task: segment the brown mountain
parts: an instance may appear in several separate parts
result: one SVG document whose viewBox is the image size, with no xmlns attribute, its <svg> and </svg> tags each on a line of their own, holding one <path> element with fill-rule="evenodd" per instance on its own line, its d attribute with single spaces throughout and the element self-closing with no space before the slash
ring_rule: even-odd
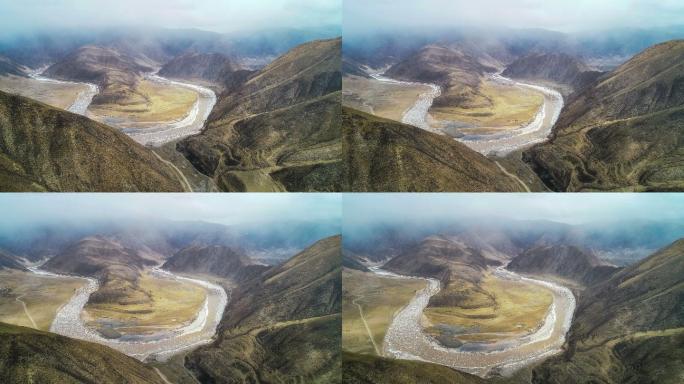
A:
<svg viewBox="0 0 684 384">
<path fill-rule="evenodd" d="M 523 57 L 517 59 L 507 66 L 502 75 L 508 77 L 521 79 L 540 80 L 545 80 L 567 85 L 576 90 L 582 89 L 589 84 L 594 82 L 603 72 L 593 70 L 579 58 L 574 56 L 562 53 L 532 53 Z"/>
<path fill-rule="evenodd" d="M 168 62 L 159 70 L 158 74 L 165 77 L 189 80 L 201 80 L 216 83 L 224 72 L 232 72 L 237 69 L 228 57 L 217 53 L 201 53 L 191 52 L 180 55 L 174 58 Z"/>
<path fill-rule="evenodd" d="M 493 161 L 446 136 L 436 134 L 411 126 L 367 114 L 347 107 L 342 107 L 342 120 L 345 168 L 344 181 L 346 191 L 391 191 L 395 192 L 442 191 L 522 191 L 522 186 L 502 172 Z"/>
<path fill-rule="evenodd" d="M 279 382 L 338 383 L 340 378 L 341 276 L 340 235 L 321 240 L 281 265 L 268 270 L 260 277 L 234 290 L 220 326 L 220 332 L 215 342 L 209 346 L 200 348 L 186 357 L 186 365 L 201 382 L 243 382 L 274 383 Z"/>
<path fill-rule="evenodd" d="M 115 129 L 78 115 L 72 114 L 23 97 L 0 92 L 0 190 L 8 191 L 183 191 L 182 186 L 172 168 L 162 162 L 150 151 Z"/>
<path fill-rule="evenodd" d="M 181 250 L 175 254 L 164 263 L 163 268 L 171 271 L 193 273 L 205 273 L 227 278 L 237 282 L 242 281 L 246 281 L 259 275 L 270 267 L 255 262 L 248 257 L 242 250 L 224 246 L 208 246 L 194 245 Z"/>
<path fill-rule="evenodd" d="M 513 271 L 534 274 L 550 274 L 569 279 L 588 285 L 603 281 L 619 269 L 602 261 L 591 251 L 568 245 L 554 245 L 550 246 L 538 246 L 526 250 L 516 257 L 508 264 L 507 268 Z"/>
<path fill-rule="evenodd" d="M 527 151 L 524 157 L 547 185 L 556 191 L 630 190 L 643 191 L 684 190 L 684 159 L 683 154 L 684 132 L 681 128 L 684 118 L 684 39 L 656 45 L 640 53 L 569 100 L 562 112 L 551 141 L 536 146 Z"/>
<path fill-rule="evenodd" d="M 0 250 L 0 270 L 6 269 L 7 270 L 16 270 L 25 271 L 27 270 L 19 261 L 16 256 L 8 252 Z"/>
<path fill-rule="evenodd" d="M 0 323 L 0 382 L 8 384 L 39 383 L 91 383 L 114 384 L 122 383 L 141 384 L 163 384 L 164 380 L 151 368 L 136 360 L 117 351 L 101 345 L 72 339 L 55 334 L 7 324 Z"/>
<path fill-rule="evenodd" d="M 144 73 L 153 71 L 154 63 L 146 62 L 142 59 L 121 52 L 115 48 L 102 46 L 88 45 L 80 48 L 68 55 L 60 61 L 49 67 L 45 72 L 47 76 L 59 79 L 95 83 L 100 87 L 100 91 L 93 100 L 93 104 L 99 104 L 114 103 L 118 100 L 126 98 L 128 94 L 133 93 L 136 84 Z"/>
<path fill-rule="evenodd" d="M 586 383 L 680 383 L 684 369 L 684 311 L 681 306 L 684 295 L 684 240 L 679 240 L 649 257 L 614 274 L 609 280 L 593 286 L 580 296 L 577 309 L 568 338 L 566 352 L 562 355 L 549 360 L 534 370 L 533 383 L 563 383 L 567 382 Z"/>
<path fill-rule="evenodd" d="M 225 191 L 332 191 L 340 189 L 339 180 L 341 151 L 339 117 L 341 81 L 340 62 L 341 39 L 333 39 L 310 42 L 297 47 L 277 59 L 260 71 L 249 75 L 246 81 L 238 82 L 221 94 L 203 132 L 180 142 L 177 147 L 199 171 L 213 178 L 218 186 Z"/>
<path fill-rule="evenodd" d="M 25 77 L 27 73 L 25 72 L 26 68 L 10 59 L 4 56 L 0 56 L 0 76 L 4 76 L 11 75 Z"/>
</svg>

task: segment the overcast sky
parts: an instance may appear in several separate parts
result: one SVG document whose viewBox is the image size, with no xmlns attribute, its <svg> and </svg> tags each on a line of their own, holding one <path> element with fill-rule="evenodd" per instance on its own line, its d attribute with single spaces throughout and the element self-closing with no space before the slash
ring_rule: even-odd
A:
<svg viewBox="0 0 684 384">
<path fill-rule="evenodd" d="M 0 227 L 49 222 L 77 222 L 110 218 L 114 220 L 159 219 L 202 221 L 231 225 L 235 224 L 298 221 L 339 221 L 341 213 L 341 196 L 333 194 L 306 194 L 302 193 L 272 194 L 138 194 L 88 194 L 84 193 L 70 194 L 48 193 L 45 194 L 0 194 Z"/>
<path fill-rule="evenodd" d="M 476 0 L 344 0 L 344 33 L 364 33 L 378 29 L 408 28 L 425 27 L 429 28 L 440 27 L 476 26 L 483 27 L 540 28 L 565 32 L 574 32 L 626 27 L 641 28 L 664 27 L 684 24 L 684 1 L 679 0 Z"/>
<path fill-rule="evenodd" d="M 265 29 L 282 28 L 306 29 L 341 24 L 341 0 L 118 0 L 114 1 L 94 0 L 0 0 L 0 32 L 5 33 L 30 31 L 40 28 L 62 27 L 75 28 L 130 26 L 140 26 L 174 28 L 195 28 L 225 33 Z"/>
<path fill-rule="evenodd" d="M 460 219 L 543 220 L 547 220 L 570 224 L 576 224 L 607 221 L 623 221 L 631 224 L 636 220 L 650 220 L 655 221 L 684 220 L 684 194 L 665 193 L 655 194 L 631 193 L 556 194 L 552 193 L 534 194 L 492 193 L 470 193 L 402 194 L 345 194 L 343 198 L 343 226 L 384 222 L 406 222 L 417 223 L 446 219 L 456 220 Z"/>
</svg>

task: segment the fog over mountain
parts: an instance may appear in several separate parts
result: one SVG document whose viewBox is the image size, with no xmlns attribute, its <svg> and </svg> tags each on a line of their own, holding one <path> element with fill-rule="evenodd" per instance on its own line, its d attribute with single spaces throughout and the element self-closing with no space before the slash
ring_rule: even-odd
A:
<svg viewBox="0 0 684 384">
<path fill-rule="evenodd" d="M 18 2 L 9 0 L 1 0 L 0 5 L 0 23 L 3 27 L 3 35 L 21 32 L 60 28 L 131 27 L 194 28 L 223 33 L 254 31 L 262 29 L 295 28 L 302 29 L 341 24 L 341 0 L 314 0 L 310 1 L 292 0 L 253 1 L 243 0 L 150 0 L 146 1 L 126 0 L 111 2 L 72 0 L 55 1 L 51 0 L 35 0 Z"/>
</svg>

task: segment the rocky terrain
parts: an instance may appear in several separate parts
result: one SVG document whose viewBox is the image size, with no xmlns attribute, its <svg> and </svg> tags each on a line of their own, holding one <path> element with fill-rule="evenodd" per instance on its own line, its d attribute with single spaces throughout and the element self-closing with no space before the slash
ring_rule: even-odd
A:
<svg viewBox="0 0 684 384">
<path fill-rule="evenodd" d="M 297 47 L 277 59 L 261 70 L 233 84 L 220 96 L 203 132 L 180 142 L 177 147 L 199 171 L 211 177 L 223 191 L 327 191 L 340 190 L 339 173 L 341 153 L 339 116 L 341 80 L 340 63 L 340 38 L 310 42 Z"/>
<path fill-rule="evenodd" d="M 161 268 L 171 271 L 190 273 L 196 273 L 209 274 L 227 278 L 234 282 L 246 281 L 256 277 L 270 267 L 256 263 L 245 254 L 243 250 L 230 247 L 214 245 L 205 246 L 203 245 L 193 245 L 179 251 L 168 259 Z"/>
<path fill-rule="evenodd" d="M 25 271 L 26 269 L 19 261 L 16 256 L 4 250 L 0 249 L 0 270 L 16 270 Z"/>
<path fill-rule="evenodd" d="M 340 235 L 319 241 L 281 265 L 265 271 L 261 276 L 238 288 L 233 292 L 220 327 L 221 331 L 217 339 L 212 345 L 198 349 L 188 356 L 185 364 L 203 382 L 265 382 L 300 381 L 314 383 L 340 383 L 340 358 L 341 284 Z"/>
<path fill-rule="evenodd" d="M 559 245 L 553 246 L 538 246 L 526 250 L 516 257 L 508 264 L 507 268 L 513 271 L 531 274 L 549 274 L 576 281 L 584 285 L 589 285 L 606 280 L 613 273 L 619 269 L 601 260 L 591 250 L 584 250 L 577 246 Z"/>
<path fill-rule="evenodd" d="M 681 190 L 684 186 L 681 144 L 684 132 L 681 128 L 684 89 L 682 85 L 682 59 L 684 55 L 684 41 L 677 40 L 659 44 L 647 49 L 572 97 L 563 110 L 549 142 L 537 145 L 525 152 L 524 157 L 549 188 L 556 191 L 628 190 L 637 191 L 662 191 Z"/>
<path fill-rule="evenodd" d="M 165 63 L 163 67 L 159 70 L 158 75 L 170 78 L 189 80 L 201 80 L 214 83 L 218 82 L 221 77 L 238 69 L 227 56 L 217 53 L 202 53 L 193 52 L 180 55 Z"/>
<path fill-rule="evenodd" d="M 580 90 L 597 79 L 602 73 L 591 68 L 581 59 L 571 55 L 562 53 L 531 53 L 510 63 L 502 73 L 503 76 L 520 79 L 541 80 L 551 81 L 557 83 L 570 86 L 573 90 Z"/>
<path fill-rule="evenodd" d="M 88 119 L 23 97 L 0 92 L 0 189 L 10 191 L 183 191 L 182 186 L 175 171 L 160 160 L 150 151 L 115 129 Z"/>
</svg>

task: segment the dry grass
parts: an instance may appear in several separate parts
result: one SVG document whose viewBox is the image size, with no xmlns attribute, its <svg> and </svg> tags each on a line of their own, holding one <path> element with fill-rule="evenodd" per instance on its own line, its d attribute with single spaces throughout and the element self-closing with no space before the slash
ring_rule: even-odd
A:
<svg viewBox="0 0 684 384">
<path fill-rule="evenodd" d="M 86 86 L 74 84 L 59 84 L 42 82 L 29 78 L 14 76 L 0 76 L 0 90 L 6 92 L 16 94 L 30 98 L 61 109 L 66 109 L 72 105 L 80 92 L 88 90 Z"/>
<path fill-rule="evenodd" d="M 83 279 L 57 278 L 40 277 L 30 272 L 10 271 L 0 271 L 0 291 L 10 290 L 0 295 L 0 321 L 21 326 L 32 327 L 32 323 L 26 314 L 20 302 L 16 300 L 17 296 L 24 301 L 31 316 L 40 330 L 48 330 L 59 307 L 70 300 L 76 290 L 85 283 Z"/>
<path fill-rule="evenodd" d="M 538 286 L 522 282 L 503 280 L 494 277 L 488 274 L 481 283 L 481 288 L 490 294 L 494 299 L 480 305 L 466 308 L 458 307 L 428 307 L 425 312 L 429 332 L 438 335 L 441 331 L 434 327 L 439 324 L 461 327 L 474 330 L 471 335 L 457 337 L 462 341 L 492 341 L 522 333 L 526 333 L 536 329 L 542 322 L 553 300 L 551 292 Z M 487 333 L 511 333 L 508 335 L 493 335 Z"/>
<path fill-rule="evenodd" d="M 412 86 L 384 83 L 376 80 L 353 76 L 346 76 L 343 80 L 343 104 L 350 107 L 385 118 L 397 121 L 401 121 L 405 111 L 414 105 L 420 94 L 429 91 L 429 87 L 423 86 Z"/>
<path fill-rule="evenodd" d="M 126 298 L 125 303 L 108 303 L 88 304 L 85 309 L 85 318 L 89 326 L 101 329 L 106 328 L 113 324 L 112 328 L 122 334 L 148 333 L 163 329 L 180 327 L 192 321 L 195 317 L 206 296 L 205 290 L 197 285 L 189 283 L 157 278 L 144 273 L 138 281 L 138 289 L 133 292 L 146 293 L 146 298 Z"/>
<path fill-rule="evenodd" d="M 454 106 L 446 106 L 434 107 L 429 111 L 435 119 L 442 121 L 455 121 L 476 126 L 478 129 L 472 133 L 484 133 L 503 130 L 518 127 L 533 119 L 543 102 L 543 95 L 538 92 L 524 88 L 505 85 L 488 80 L 483 80 L 478 91 L 469 102 Z"/>
<path fill-rule="evenodd" d="M 197 99 L 197 93 L 189 89 L 177 86 L 166 85 L 147 80 L 142 80 L 136 86 L 133 92 L 126 93 L 126 98 L 116 103 L 92 105 L 89 109 L 93 118 L 99 121 L 105 121 L 131 123 L 168 122 L 181 119 L 185 117 Z"/>
<path fill-rule="evenodd" d="M 365 319 L 371 331 L 376 345 L 381 348 L 385 334 L 396 312 L 403 308 L 415 295 L 416 291 L 425 287 L 425 283 L 421 281 L 411 281 L 379 277 L 375 274 L 345 269 L 343 273 L 343 307 L 342 340 L 343 348 L 348 351 L 358 353 L 377 354 L 361 318 L 358 306 L 353 303 L 361 305 Z"/>
</svg>

